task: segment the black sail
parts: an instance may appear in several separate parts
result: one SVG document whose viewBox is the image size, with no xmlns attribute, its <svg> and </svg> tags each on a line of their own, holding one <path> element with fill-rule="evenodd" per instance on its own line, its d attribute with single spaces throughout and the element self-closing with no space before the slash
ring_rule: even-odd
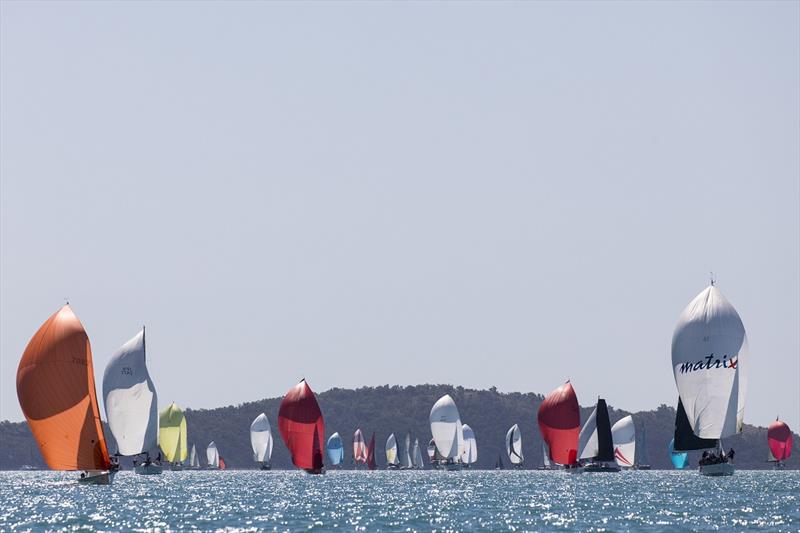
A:
<svg viewBox="0 0 800 533">
<path fill-rule="evenodd" d="M 614 455 L 613 442 L 609 417 L 606 403 L 604 399 L 598 399 L 596 417 L 596 428 L 598 440 L 598 455 L 594 458 L 599 461 L 614 461 Z"/>
<path fill-rule="evenodd" d="M 717 439 L 703 439 L 696 436 L 693 431 L 690 424 L 684 408 L 679 397 L 675 424 L 674 441 L 674 451 L 687 451 L 707 449 L 717 447 Z"/>
</svg>

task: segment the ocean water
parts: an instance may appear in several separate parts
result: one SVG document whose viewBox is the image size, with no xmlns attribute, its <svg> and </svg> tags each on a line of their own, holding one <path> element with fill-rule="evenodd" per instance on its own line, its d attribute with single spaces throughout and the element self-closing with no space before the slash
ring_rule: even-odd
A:
<svg viewBox="0 0 800 533">
<path fill-rule="evenodd" d="M 200 471 L 166 472 L 160 476 L 138 476 L 131 472 L 120 472 L 111 487 L 77 485 L 75 473 L 43 472 L 0 472 L 0 530 L 85 529 L 108 530 L 154 529 L 169 530 L 209 530 L 226 529 L 292 531 L 308 530 L 375 531 L 379 530 L 428 531 L 494 530 L 499 531 L 543 531 L 572 529 L 584 531 L 629 531 L 762 529 L 788 531 L 800 531 L 800 471 L 771 472 L 739 471 L 732 478 L 704 478 L 695 471 L 640 471 L 570 475 L 558 472 L 524 471 L 474 471 L 452 472 L 426 471 L 334 471 L 319 477 L 293 471 Z"/>
</svg>

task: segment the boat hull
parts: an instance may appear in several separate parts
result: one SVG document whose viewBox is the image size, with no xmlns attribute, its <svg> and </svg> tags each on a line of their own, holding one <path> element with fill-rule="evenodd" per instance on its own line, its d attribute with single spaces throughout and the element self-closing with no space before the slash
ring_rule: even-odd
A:
<svg viewBox="0 0 800 533">
<path fill-rule="evenodd" d="M 135 466 L 135 473 L 139 475 L 160 475 L 163 471 L 163 466 L 151 463 L 146 465 L 139 465 Z"/>
<path fill-rule="evenodd" d="M 611 463 L 591 463 L 584 466 L 583 471 L 589 473 L 587 472 L 609 473 L 620 472 L 620 468 L 618 465 Z"/>
<path fill-rule="evenodd" d="M 94 485 L 111 485 L 116 471 L 89 471 L 85 476 L 78 479 L 79 484 Z"/>
<path fill-rule="evenodd" d="M 716 477 L 727 476 L 732 476 L 736 470 L 732 463 L 715 463 L 717 464 L 702 465 L 698 468 L 701 475 Z"/>
<path fill-rule="evenodd" d="M 170 470 L 173 471 L 180 471 L 184 470 L 184 466 L 178 463 L 176 463 L 170 465 Z"/>
<path fill-rule="evenodd" d="M 651 465 L 638 465 L 634 468 L 637 470 L 651 470 Z"/>
</svg>

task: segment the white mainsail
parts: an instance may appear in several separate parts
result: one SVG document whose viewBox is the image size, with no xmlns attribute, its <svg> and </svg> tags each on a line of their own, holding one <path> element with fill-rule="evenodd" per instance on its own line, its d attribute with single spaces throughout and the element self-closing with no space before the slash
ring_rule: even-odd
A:
<svg viewBox="0 0 800 533">
<path fill-rule="evenodd" d="M 431 410 L 429 418 L 430 422 L 432 435 L 436 445 L 436 448 L 445 459 L 457 460 L 463 453 L 464 448 L 463 437 L 463 430 L 458 410 L 454 401 L 449 395 L 443 395 L 434 405 Z"/>
<path fill-rule="evenodd" d="M 677 388 L 690 425 L 695 435 L 704 439 L 719 439 L 733 435 L 742 431 L 747 377 L 748 353 L 746 333 L 741 319 L 735 309 L 713 283 L 689 303 L 680 316 L 673 335 L 672 344 L 672 364 Z"/>
<path fill-rule="evenodd" d="M 419 443 L 419 439 L 415 439 L 412 458 L 414 468 L 420 468 L 418 469 L 424 468 L 424 464 L 423 457 Z"/>
<path fill-rule="evenodd" d="M 470 426 L 464 423 L 462 427 L 463 432 L 464 446 L 464 452 L 462 456 L 462 462 L 469 465 L 477 462 L 478 453 L 476 440 L 474 432 Z"/>
<path fill-rule="evenodd" d="M 215 468 L 219 468 L 219 455 L 217 447 L 213 440 L 207 447 L 207 460 L 209 466 Z"/>
<path fill-rule="evenodd" d="M 251 422 L 250 431 L 251 444 L 253 451 L 255 461 L 263 463 L 269 463 L 272 454 L 273 442 L 269 420 L 265 414 L 261 413 Z"/>
<path fill-rule="evenodd" d="M 542 442 L 543 462 L 543 467 L 548 468 L 552 467 L 549 455 L 549 451 L 547 443 L 544 441 Z"/>
<path fill-rule="evenodd" d="M 105 369 L 103 380 L 103 390 L 104 404 L 110 429 L 117 443 L 119 455 L 133 456 L 158 447 L 158 422 L 157 397 L 154 385 L 150 377 L 146 366 L 145 343 L 145 328 L 121 347 L 112 357 Z"/>
<path fill-rule="evenodd" d="M 635 459 L 636 439 L 635 425 L 631 415 L 623 418 L 616 423 L 611 428 L 615 459 L 618 465 L 624 467 L 633 467 Z"/>
<path fill-rule="evenodd" d="M 386 458 L 389 465 L 399 465 L 398 452 L 398 448 L 395 436 L 392 432 L 388 438 L 385 447 Z"/>
<path fill-rule="evenodd" d="M 197 455 L 195 446 L 193 443 L 189 456 L 189 466 L 193 468 L 197 468 L 200 467 L 199 456 Z"/>
<path fill-rule="evenodd" d="M 579 452 L 578 459 L 590 459 L 596 457 L 599 451 L 599 447 L 596 424 L 597 408 L 596 406 L 595 408 L 581 429 L 579 436 Z"/>
<path fill-rule="evenodd" d="M 512 464 L 522 464 L 524 460 L 522 451 L 521 432 L 518 424 L 514 424 L 507 432 L 505 442 L 507 455 Z"/>
<path fill-rule="evenodd" d="M 404 444 L 404 458 L 402 466 L 405 468 L 412 468 L 413 466 L 412 454 L 411 445 L 411 438 L 410 432 L 406 434 Z"/>
</svg>

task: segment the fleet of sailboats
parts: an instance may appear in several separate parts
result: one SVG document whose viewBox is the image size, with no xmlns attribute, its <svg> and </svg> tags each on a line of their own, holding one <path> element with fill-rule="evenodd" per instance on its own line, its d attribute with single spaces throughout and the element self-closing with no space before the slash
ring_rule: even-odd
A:
<svg viewBox="0 0 800 533">
<path fill-rule="evenodd" d="M 161 474 L 161 456 L 173 470 L 201 468 L 195 445 L 188 449 L 186 416 L 174 401 L 159 414 L 157 392 L 147 367 L 145 328 L 121 346 L 108 362 L 103 377 L 102 390 L 108 426 L 116 443 L 114 455 L 109 454 L 99 414 L 89 337 L 68 303 L 46 320 L 30 340 L 22 356 L 17 373 L 18 398 L 24 414 L 45 461 L 51 469 L 83 471 L 81 483 L 110 484 L 119 466 L 118 457 L 133 457 L 137 474 Z M 673 333 L 671 356 L 678 397 L 674 436 L 667 448 L 675 469 L 687 468 L 689 450 L 705 450 L 698 469 L 702 475 L 725 476 L 734 474 L 733 453 L 725 451 L 721 440 L 741 432 L 746 395 L 748 354 L 746 334 L 740 316 L 712 281 L 682 312 Z M 637 448 L 637 428 L 630 414 L 611 424 L 606 400 L 599 398 L 591 414 L 581 426 L 580 408 L 573 385 L 568 381 L 547 395 L 538 410 L 537 420 L 542 439 L 542 469 L 572 472 L 617 472 L 622 469 L 647 469 L 645 429 L 642 423 Z M 323 454 L 331 467 L 343 464 L 345 447 L 339 433 L 333 433 L 324 445 L 325 425 L 316 397 L 303 379 L 284 396 L 278 415 L 278 429 L 296 467 L 312 474 L 325 473 Z M 478 463 L 477 442 L 473 429 L 462 421 L 454 399 L 447 393 L 433 404 L 429 417 L 431 436 L 427 451 L 432 467 L 455 471 Z M 425 467 L 419 439 L 407 432 L 401 444 L 392 432 L 384 443 L 387 469 L 420 469 Z M 273 443 L 269 418 L 262 412 L 249 424 L 253 460 L 264 470 L 270 469 Z M 780 468 L 791 455 L 793 437 L 788 425 L 777 419 L 768 427 L 768 460 Z M 367 443 L 360 427 L 353 434 L 353 463 L 376 469 L 375 431 Z M 521 427 L 513 423 L 504 438 L 506 461 L 520 469 L 524 463 Z M 206 447 L 207 469 L 225 469 L 225 462 L 213 440 Z M 495 468 L 502 469 L 505 461 L 499 456 Z M 158 460 L 149 455 L 159 450 Z"/>
</svg>

